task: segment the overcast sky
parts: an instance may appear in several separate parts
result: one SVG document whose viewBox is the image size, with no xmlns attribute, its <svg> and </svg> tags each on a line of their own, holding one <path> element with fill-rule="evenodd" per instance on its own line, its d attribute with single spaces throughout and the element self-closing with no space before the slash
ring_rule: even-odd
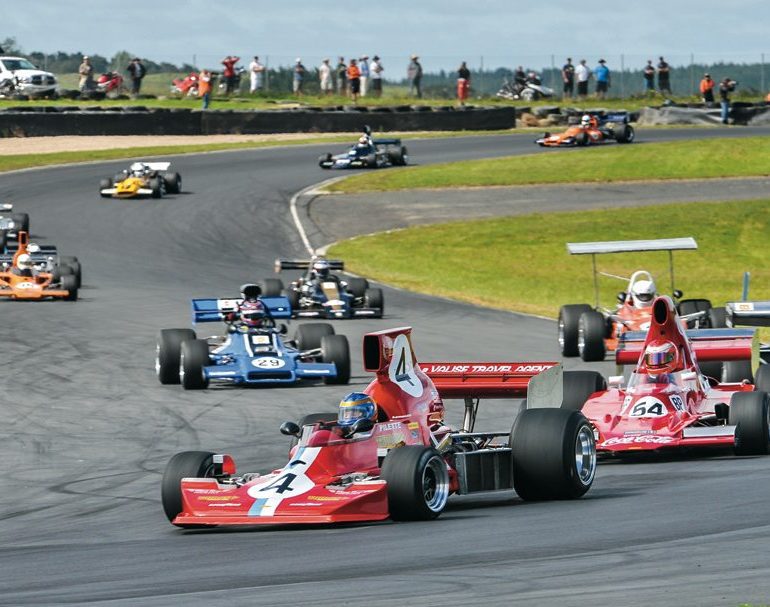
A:
<svg viewBox="0 0 770 607">
<path fill-rule="evenodd" d="M 483 60 L 486 67 L 523 65 L 533 67 L 550 65 L 552 55 L 559 66 L 566 56 L 586 59 L 593 65 L 601 56 L 617 68 L 622 59 L 628 68 L 663 54 L 672 64 L 688 64 L 692 53 L 699 62 L 730 61 L 759 61 L 762 51 L 770 58 L 770 0 L 668 0 L 583 2 L 558 0 L 533 0 L 525 3 L 509 0 L 419 0 L 361 1 L 275 0 L 271 1 L 161 0 L 34 0 L 23 3 L 6 0 L 1 37 L 14 36 L 24 51 L 78 51 L 110 57 L 120 49 L 155 60 L 215 66 L 224 55 L 235 54 L 245 58 L 258 54 L 272 65 L 287 64 L 301 56 L 306 64 L 316 64 L 323 56 L 379 54 L 394 71 L 402 72 L 411 53 L 420 54 L 425 69 L 454 67 L 463 58 L 476 68 Z"/>
</svg>

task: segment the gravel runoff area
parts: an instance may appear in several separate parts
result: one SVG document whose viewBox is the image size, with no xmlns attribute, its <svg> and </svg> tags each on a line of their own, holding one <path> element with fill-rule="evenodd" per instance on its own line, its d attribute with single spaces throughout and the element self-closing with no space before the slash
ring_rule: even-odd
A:
<svg viewBox="0 0 770 607">
<path fill-rule="evenodd" d="M 323 245 L 362 234 L 405 228 L 413 225 L 545 212 L 631 207 L 666 203 L 756 199 L 766 197 L 770 187 L 770 177 L 753 178 L 588 184 L 538 185 L 528 186 L 400 191 L 396 193 L 334 194 L 311 192 L 298 202 L 307 233 L 314 245 Z"/>
</svg>

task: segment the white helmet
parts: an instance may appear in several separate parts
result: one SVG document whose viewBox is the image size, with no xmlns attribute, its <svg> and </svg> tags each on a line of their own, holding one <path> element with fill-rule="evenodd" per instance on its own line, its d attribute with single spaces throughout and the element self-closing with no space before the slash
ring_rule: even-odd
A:
<svg viewBox="0 0 770 607">
<path fill-rule="evenodd" d="M 366 135 L 363 135 L 359 138 L 358 143 L 362 145 L 366 145 L 368 143 L 368 139 Z"/>
<path fill-rule="evenodd" d="M 22 270 L 30 270 L 33 266 L 31 258 L 28 253 L 23 253 L 18 256 L 17 262 L 17 267 Z"/>
<path fill-rule="evenodd" d="M 586 127 L 590 126 L 591 122 L 591 118 L 590 115 L 586 114 L 584 115 L 583 115 L 580 122 L 581 126 Z"/>
<path fill-rule="evenodd" d="M 39 244 L 34 243 L 29 243 L 27 247 L 27 251 L 31 254 L 33 254 L 40 253 L 41 249 Z"/>
<path fill-rule="evenodd" d="M 330 264 L 325 259 L 320 259 L 315 261 L 313 265 L 313 269 L 318 277 L 324 278 L 328 276 L 330 272 Z"/>
<path fill-rule="evenodd" d="M 650 306 L 656 294 L 656 288 L 654 282 L 651 280 L 638 280 L 632 285 L 631 293 L 633 304 L 636 308 L 645 308 Z"/>
</svg>

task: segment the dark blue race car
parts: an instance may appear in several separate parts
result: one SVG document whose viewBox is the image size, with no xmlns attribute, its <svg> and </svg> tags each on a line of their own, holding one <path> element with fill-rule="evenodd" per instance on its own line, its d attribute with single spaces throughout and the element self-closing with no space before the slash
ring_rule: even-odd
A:
<svg viewBox="0 0 770 607">
<path fill-rule="evenodd" d="M 357 142 L 346 153 L 335 155 L 329 153 L 319 156 L 319 167 L 326 169 L 377 168 L 389 166 L 405 166 L 408 161 L 408 154 L 407 149 L 402 143 L 400 139 L 372 139 L 370 127 L 365 127 L 364 132 Z"/>
<path fill-rule="evenodd" d="M 327 384 L 348 384 L 350 376 L 350 362 L 349 345 L 345 336 L 335 334 L 333 326 L 326 323 L 309 323 L 299 326 L 292 340 L 285 339 L 286 325 L 278 325 L 275 321 L 292 317 L 289 302 L 286 297 L 260 297 L 259 301 L 265 307 L 258 320 L 244 313 L 245 303 L 238 299 L 192 299 L 193 324 L 224 321 L 227 327 L 226 335 L 199 339 L 192 329 L 165 329 L 160 331 L 156 353 L 156 372 L 161 384 L 181 384 L 186 389 L 206 389 L 212 380 L 234 384 L 265 384 L 294 383 L 302 379 L 322 379 Z"/>
</svg>

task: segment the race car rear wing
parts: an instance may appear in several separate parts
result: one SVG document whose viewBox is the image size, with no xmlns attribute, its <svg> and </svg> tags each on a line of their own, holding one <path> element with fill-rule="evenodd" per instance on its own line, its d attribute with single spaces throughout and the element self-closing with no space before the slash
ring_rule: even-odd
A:
<svg viewBox="0 0 770 607">
<path fill-rule="evenodd" d="M 699 329 L 685 331 L 693 352 L 699 362 L 714 362 L 752 360 L 752 368 L 759 363 L 759 346 L 758 337 L 754 329 Z M 616 353 L 616 364 L 621 366 L 626 365 L 636 365 L 639 360 L 647 336 L 647 332 L 628 332 L 619 336 L 619 341 Z"/>
<path fill-rule="evenodd" d="M 550 370 L 561 366 L 557 362 L 509 362 L 463 363 L 420 362 L 419 366 L 433 382 L 441 398 L 529 398 L 531 380 Z M 555 405 L 561 405 L 561 395 Z"/>
<path fill-rule="evenodd" d="M 731 302 L 726 304 L 727 322 L 729 326 L 749 326 L 770 327 L 770 301 L 743 301 L 739 302 Z"/>
<path fill-rule="evenodd" d="M 690 237 L 680 238 L 653 239 L 622 241 L 613 241 L 574 243 L 567 243 L 567 248 L 570 255 L 583 255 L 590 254 L 592 258 L 592 265 L 594 280 L 594 286 L 596 306 L 598 308 L 600 304 L 598 277 L 601 273 L 597 271 L 596 260 L 596 255 L 601 254 L 658 251 L 668 251 L 671 289 L 673 294 L 675 292 L 674 279 L 673 250 L 696 250 L 698 246 L 694 238 Z"/>
<path fill-rule="evenodd" d="M 295 259 L 276 259 L 275 264 L 275 272 L 278 273 L 284 270 L 308 270 L 316 260 L 312 259 L 297 260 Z M 332 271 L 344 271 L 344 262 L 341 260 L 333 260 L 325 259 Z"/>
<path fill-rule="evenodd" d="M 373 139 L 372 142 L 375 145 L 401 145 L 401 139 L 393 138 L 388 139 Z"/>
<path fill-rule="evenodd" d="M 58 248 L 54 245 L 39 245 L 39 253 L 30 253 L 31 256 L 40 255 L 50 256 L 58 254 Z M 14 243 L 8 245 L 7 249 L 9 253 L 14 253 L 19 249 L 18 244 Z"/>
<path fill-rule="evenodd" d="M 147 166 L 150 170 L 155 171 L 167 171 L 172 163 L 170 162 L 142 162 L 143 165 Z"/>
<path fill-rule="evenodd" d="M 231 312 L 237 312 L 242 298 L 221 298 L 219 299 L 193 299 L 191 303 L 192 309 L 192 322 L 195 324 L 209 322 L 218 322 L 222 320 L 222 315 Z M 275 297 L 259 297 L 260 301 L 266 306 L 273 319 L 286 319 L 291 317 L 291 309 L 288 298 L 281 296 Z"/>
</svg>

